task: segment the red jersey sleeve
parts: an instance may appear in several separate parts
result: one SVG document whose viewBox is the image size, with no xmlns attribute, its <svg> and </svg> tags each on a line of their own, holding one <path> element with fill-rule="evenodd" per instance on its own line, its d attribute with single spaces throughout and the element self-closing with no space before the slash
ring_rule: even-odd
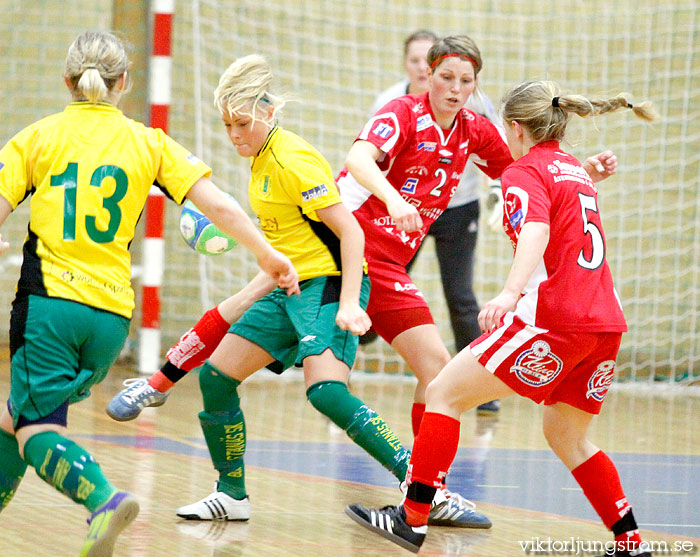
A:
<svg viewBox="0 0 700 557">
<path fill-rule="evenodd" d="M 398 98 L 391 101 L 386 105 L 365 124 L 357 139 L 368 141 L 392 158 L 403 149 L 411 133 L 415 133 L 414 116 L 407 103 Z"/>
<path fill-rule="evenodd" d="M 486 174 L 493 179 L 499 178 L 507 166 L 511 164 L 513 160 L 506 142 L 494 124 L 485 117 L 466 110 L 468 119 L 473 119 L 470 123 L 470 140 L 475 146 L 472 150 L 471 160 Z"/>
<path fill-rule="evenodd" d="M 518 167 L 510 167 L 503 173 L 501 184 L 504 200 L 504 220 L 518 237 L 524 223 L 529 222 L 539 222 L 550 224 L 550 217 L 551 201 L 547 187 L 542 183 L 542 179 L 535 174 L 534 169 Z"/>
</svg>

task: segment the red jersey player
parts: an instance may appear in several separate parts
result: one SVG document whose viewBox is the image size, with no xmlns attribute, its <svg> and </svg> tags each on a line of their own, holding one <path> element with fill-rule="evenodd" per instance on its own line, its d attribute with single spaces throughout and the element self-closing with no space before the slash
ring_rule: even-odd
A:
<svg viewBox="0 0 700 557">
<path fill-rule="evenodd" d="M 402 356 L 418 379 L 412 412 L 413 430 L 417 433 L 425 406 L 425 390 L 428 384 L 449 361 L 450 357 L 440 337 L 425 300 L 406 272 L 405 266 L 416 252 L 430 225 L 445 210 L 469 157 L 491 178 L 497 178 L 513 160 L 507 146 L 495 126 L 485 118 L 463 107 L 466 100 L 475 88 L 482 61 L 479 49 L 469 37 L 461 35 L 442 38 L 434 43 L 428 54 L 428 62 L 431 69 L 428 92 L 419 96 L 404 96 L 389 102 L 365 125 L 346 158 L 346 168 L 339 174 L 338 183 L 343 201 L 349 205 L 366 233 L 366 254 L 372 286 L 368 309 L 373 328 Z M 587 169 L 594 178 L 601 179 L 614 172 L 617 160 L 609 151 L 586 161 Z M 600 165 L 602 171 L 596 171 L 593 165 Z"/>
<path fill-rule="evenodd" d="M 649 102 L 633 107 L 622 94 L 607 100 L 590 100 L 579 95 L 559 96 L 559 87 L 551 82 L 526 82 L 512 89 L 504 99 L 503 114 L 509 148 L 516 161 L 501 175 L 504 198 L 504 226 L 515 248 L 515 259 L 503 291 L 483 307 L 478 319 L 484 334 L 459 353 L 440 373 L 427 390 L 427 407 L 410 460 L 407 497 L 403 505 L 375 510 L 352 504 L 345 510 L 353 520 L 416 553 L 425 539 L 429 503 L 454 459 L 458 447 L 461 413 L 483 402 L 516 393 L 545 404 L 543 427 L 549 445 L 572 473 L 599 516 L 615 537 L 615 555 L 649 556 L 648 547 L 643 543 L 613 462 L 586 438 L 591 418 L 598 413 L 612 380 L 621 336 L 627 327 L 605 257 L 605 239 L 598 210 L 596 190 L 589 175 L 575 158 L 559 150 L 571 112 L 584 117 L 632 107 L 636 115 L 647 120 L 655 118 Z"/>
</svg>

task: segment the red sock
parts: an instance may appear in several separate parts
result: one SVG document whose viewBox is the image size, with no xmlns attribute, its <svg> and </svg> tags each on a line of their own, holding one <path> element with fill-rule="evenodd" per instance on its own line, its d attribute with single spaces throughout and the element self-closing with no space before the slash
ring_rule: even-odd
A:
<svg viewBox="0 0 700 557">
<path fill-rule="evenodd" d="M 162 372 L 163 371 L 158 370 L 149 378 L 148 382 L 150 386 L 162 393 L 164 393 L 174 386 L 175 383 L 166 377 Z"/>
<path fill-rule="evenodd" d="M 185 371 L 189 371 L 203 364 L 206 359 L 210 356 L 227 333 L 230 325 L 219 313 L 218 308 L 214 307 L 205 313 L 195 325 L 181 337 L 177 344 L 167 352 L 166 357 L 176 367 Z"/>
<path fill-rule="evenodd" d="M 425 403 L 418 403 L 414 402 L 412 406 L 411 414 L 412 426 L 413 433 L 415 438 L 417 437 L 419 432 L 421 423 L 425 410 Z"/>
<path fill-rule="evenodd" d="M 642 541 L 631 513 L 631 508 L 623 491 L 617 470 L 614 464 L 603 451 L 600 451 L 571 471 L 574 477 L 607 528 L 614 531 L 619 530 L 621 524 L 629 524 L 629 528 L 623 528 L 621 532 L 616 532 L 615 541 L 630 542 L 629 548 L 632 549 Z"/>
<path fill-rule="evenodd" d="M 407 479 L 408 483 L 418 482 L 426 486 L 438 488 L 442 487 L 442 481 L 454 459 L 458 448 L 460 432 L 460 421 L 445 415 L 431 412 L 426 412 L 423 417 L 419 433 L 414 443 Z M 408 525 L 417 526 L 426 524 L 430 508 L 430 501 L 417 502 L 407 497 L 404 503 Z"/>
</svg>

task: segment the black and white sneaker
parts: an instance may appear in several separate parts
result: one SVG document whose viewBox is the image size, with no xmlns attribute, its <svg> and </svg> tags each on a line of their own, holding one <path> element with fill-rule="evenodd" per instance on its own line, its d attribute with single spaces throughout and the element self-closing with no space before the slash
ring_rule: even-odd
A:
<svg viewBox="0 0 700 557">
<path fill-rule="evenodd" d="M 180 517 L 189 520 L 214 521 L 214 520 L 229 521 L 247 521 L 250 517 L 250 503 L 248 497 L 240 500 L 235 499 L 222 492 L 216 491 L 206 497 L 195 503 L 178 508 L 176 514 Z"/>
<path fill-rule="evenodd" d="M 427 525 L 416 527 L 411 526 L 406 523 L 406 514 L 403 506 L 387 506 L 380 509 L 369 509 L 359 504 L 352 504 L 345 507 L 345 512 L 349 517 L 362 526 L 377 533 L 383 537 L 414 553 L 418 552 L 425 539 L 427 531 Z"/>
</svg>

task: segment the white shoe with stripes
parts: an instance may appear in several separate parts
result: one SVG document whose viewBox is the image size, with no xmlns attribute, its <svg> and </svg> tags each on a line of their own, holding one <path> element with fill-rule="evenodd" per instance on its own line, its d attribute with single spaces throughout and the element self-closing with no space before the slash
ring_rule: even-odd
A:
<svg viewBox="0 0 700 557">
<path fill-rule="evenodd" d="M 196 520 L 247 521 L 250 517 L 250 504 L 248 496 L 240 500 L 233 498 L 222 492 L 216 491 L 206 497 L 195 503 L 181 507 L 176 512 L 177 515 L 188 520 Z"/>
<path fill-rule="evenodd" d="M 357 523 L 408 550 L 417 554 L 425 539 L 427 531 L 427 525 L 416 527 L 411 526 L 406 523 L 405 511 L 403 506 L 387 506 L 380 509 L 370 509 L 358 504 L 352 504 L 345 507 L 345 513 Z"/>
</svg>

